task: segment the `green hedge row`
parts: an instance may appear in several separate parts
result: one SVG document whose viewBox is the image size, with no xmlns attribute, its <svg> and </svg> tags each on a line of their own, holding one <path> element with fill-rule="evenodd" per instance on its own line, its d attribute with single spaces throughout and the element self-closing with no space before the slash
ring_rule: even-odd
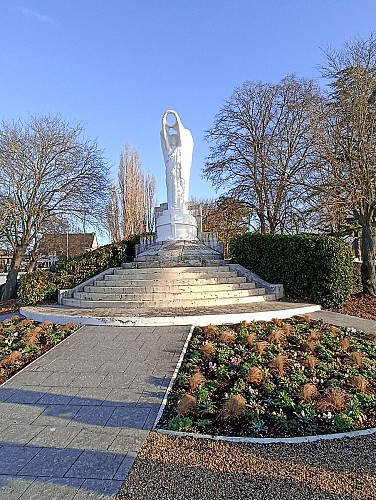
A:
<svg viewBox="0 0 376 500">
<path fill-rule="evenodd" d="M 46 302 L 57 301 L 58 289 L 68 289 L 74 287 L 109 268 L 119 266 L 124 262 L 133 259 L 135 252 L 135 244 L 139 241 L 135 240 L 129 240 L 118 243 L 115 243 L 101 247 L 93 252 L 89 252 L 75 258 L 61 261 L 47 270 L 37 270 L 23 276 L 20 281 L 20 287 L 19 294 L 22 304 L 29 305 Z"/>
<path fill-rule="evenodd" d="M 349 298 L 353 287 L 353 265 L 350 247 L 338 238 L 326 236 L 308 235 L 264 235 L 253 233 L 247 233 L 234 239 L 231 246 L 232 258 L 237 262 L 271 283 L 282 283 L 287 296 L 294 297 L 320 304 L 325 307 L 338 308 Z"/>
</svg>

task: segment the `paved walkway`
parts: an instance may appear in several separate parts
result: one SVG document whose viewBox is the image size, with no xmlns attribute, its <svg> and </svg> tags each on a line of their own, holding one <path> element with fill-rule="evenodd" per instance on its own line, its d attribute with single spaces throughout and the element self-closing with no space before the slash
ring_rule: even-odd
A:
<svg viewBox="0 0 376 500">
<path fill-rule="evenodd" d="M 330 324 L 361 330 L 367 333 L 371 333 L 376 331 L 376 321 L 333 312 L 329 311 L 320 311 L 309 314 L 315 319 L 321 319 L 327 323 Z"/>
<path fill-rule="evenodd" d="M 0 388 L 0 500 L 54 500 L 110 499 L 114 497 L 131 467 L 149 429 L 151 429 L 190 328 L 189 326 L 151 327 L 119 327 L 85 326 L 12 378 Z"/>
</svg>

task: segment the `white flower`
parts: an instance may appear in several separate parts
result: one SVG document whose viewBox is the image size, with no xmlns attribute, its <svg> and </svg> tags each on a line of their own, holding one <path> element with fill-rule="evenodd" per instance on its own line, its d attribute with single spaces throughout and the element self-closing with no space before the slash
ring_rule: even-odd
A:
<svg viewBox="0 0 376 500">
<path fill-rule="evenodd" d="M 324 419 L 332 420 L 331 419 L 333 418 L 333 414 L 329 411 L 327 413 L 323 413 L 323 415 L 322 415 Z"/>
</svg>

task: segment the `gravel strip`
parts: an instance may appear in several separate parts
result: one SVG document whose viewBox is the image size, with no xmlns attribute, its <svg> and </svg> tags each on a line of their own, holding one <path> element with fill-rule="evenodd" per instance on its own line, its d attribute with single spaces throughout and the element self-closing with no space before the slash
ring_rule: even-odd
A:
<svg viewBox="0 0 376 500">
<path fill-rule="evenodd" d="M 376 435 L 309 443 L 289 444 L 251 444 L 233 443 L 169 436 L 154 431 L 149 433 L 128 477 L 124 482 L 116 500 L 128 500 L 154 499 L 158 500 L 245 499 L 327 500 L 376 499 Z"/>
</svg>

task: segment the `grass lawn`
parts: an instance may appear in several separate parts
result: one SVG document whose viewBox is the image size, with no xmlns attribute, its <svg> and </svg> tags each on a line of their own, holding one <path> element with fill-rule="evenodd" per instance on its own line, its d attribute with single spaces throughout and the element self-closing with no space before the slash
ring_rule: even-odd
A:
<svg viewBox="0 0 376 500">
<path fill-rule="evenodd" d="M 286 437 L 335 433 L 376 427 L 376 334 L 368 335 L 354 329 L 340 328 L 313 320 L 308 316 L 281 321 L 244 323 L 230 327 L 209 326 L 195 329 L 160 422 L 159 428 L 213 435 L 259 437 Z"/>
</svg>

